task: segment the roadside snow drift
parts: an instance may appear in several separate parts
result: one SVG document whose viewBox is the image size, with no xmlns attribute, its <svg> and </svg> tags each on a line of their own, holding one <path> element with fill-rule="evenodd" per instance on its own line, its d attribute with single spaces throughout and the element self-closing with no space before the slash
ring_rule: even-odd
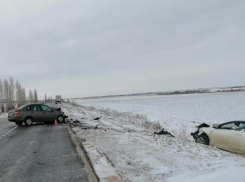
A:
<svg viewBox="0 0 245 182">
<path fill-rule="evenodd" d="M 158 181 L 175 182 L 184 181 L 188 182 L 201 181 L 218 182 L 216 181 L 229 182 L 244 182 L 245 163 L 244 156 L 237 155 L 207 146 L 197 144 L 178 137 L 174 138 L 163 135 L 153 135 L 153 133 L 159 126 L 152 125 L 148 128 L 143 124 L 145 121 L 140 122 L 140 117 L 136 115 L 128 113 L 129 117 L 122 118 L 125 113 L 120 115 L 120 113 L 115 114 L 112 110 L 103 113 L 99 110 L 92 109 L 87 107 L 75 106 L 68 104 L 63 104 L 63 110 L 68 114 L 70 123 L 76 120 L 80 122 L 74 124 L 74 129 L 81 140 L 88 153 L 98 175 L 102 180 L 104 174 L 114 172 L 119 174 L 123 181 L 133 181 L 137 182 L 148 181 Z M 105 163 L 113 167 L 113 171 L 107 171 L 104 167 Z M 95 121 L 94 117 L 102 116 L 101 120 Z"/>
<path fill-rule="evenodd" d="M 182 137 L 189 140 L 192 140 L 190 133 L 194 131 L 197 124 L 193 122 L 203 123 L 204 122 L 210 125 L 222 123 L 234 120 L 245 120 L 245 91 L 240 92 L 219 93 L 199 94 L 190 94 L 174 95 L 152 96 L 135 96 L 115 97 L 91 99 L 78 99 L 74 100 L 77 104 L 85 106 L 94 107 L 101 110 L 107 110 L 107 108 L 121 112 L 128 112 L 136 114 L 145 115 L 151 122 L 159 122 L 164 128 L 175 136 Z"/>
</svg>

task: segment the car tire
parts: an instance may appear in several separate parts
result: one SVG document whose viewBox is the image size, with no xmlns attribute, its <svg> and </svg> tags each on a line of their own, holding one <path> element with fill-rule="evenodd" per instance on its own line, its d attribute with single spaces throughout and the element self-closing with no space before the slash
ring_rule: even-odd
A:
<svg viewBox="0 0 245 182">
<path fill-rule="evenodd" d="M 29 126 L 32 125 L 33 121 L 34 120 L 30 117 L 27 117 L 25 120 L 25 125 Z"/>
<path fill-rule="evenodd" d="M 23 121 L 16 121 L 15 123 L 19 126 L 21 126 L 23 123 Z"/>
<path fill-rule="evenodd" d="M 198 136 L 197 137 L 195 141 L 196 141 L 196 143 L 204 144 L 205 145 L 209 145 L 209 139 L 207 135 L 203 133 L 204 134 L 202 134 Z"/>
<path fill-rule="evenodd" d="M 61 115 L 57 117 L 57 122 L 60 123 L 64 123 L 64 117 Z"/>
</svg>

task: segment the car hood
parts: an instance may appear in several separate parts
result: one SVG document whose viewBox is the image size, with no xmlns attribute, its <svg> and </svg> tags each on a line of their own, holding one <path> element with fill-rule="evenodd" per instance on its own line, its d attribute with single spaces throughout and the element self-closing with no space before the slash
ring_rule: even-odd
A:
<svg viewBox="0 0 245 182">
<path fill-rule="evenodd" d="M 60 110 L 61 111 L 54 110 L 55 113 L 64 114 L 64 112 Z"/>
</svg>

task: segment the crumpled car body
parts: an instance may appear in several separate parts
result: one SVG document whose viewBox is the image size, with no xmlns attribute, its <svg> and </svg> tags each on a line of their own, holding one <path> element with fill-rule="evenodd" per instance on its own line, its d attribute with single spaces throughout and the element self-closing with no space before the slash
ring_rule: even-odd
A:
<svg viewBox="0 0 245 182">
<path fill-rule="evenodd" d="M 236 153 L 243 154 L 245 155 L 245 121 L 232 121 L 225 123 L 221 124 L 217 124 L 212 127 L 204 123 L 202 124 L 197 127 L 197 131 L 191 134 L 194 138 L 197 143 L 199 143 L 214 146 L 221 149 Z"/>
</svg>

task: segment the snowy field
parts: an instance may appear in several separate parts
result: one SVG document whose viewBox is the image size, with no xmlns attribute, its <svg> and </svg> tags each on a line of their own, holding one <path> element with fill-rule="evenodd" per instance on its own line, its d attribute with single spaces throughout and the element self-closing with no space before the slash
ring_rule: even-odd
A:
<svg viewBox="0 0 245 182">
<path fill-rule="evenodd" d="M 108 110 L 105 112 L 100 109 L 96 109 L 88 107 L 80 107 L 67 104 L 62 104 L 62 108 L 69 117 L 69 120 L 87 152 L 101 181 L 111 181 L 107 179 L 115 179 L 115 172 L 119 175 L 123 181 L 132 182 L 187 182 L 215 182 L 219 181 L 226 182 L 245 182 L 244 174 L 245 168 L 245 160 L 244 156 L 230 153 L 208 146 L 201 145 L 194 142 L 179 138 L 175 138 L 164 135 L 159 136 L 153 134 L 152 128 L 148 128 L 140 124 L 142 118 L 137 115 L 126 113 L 129 117 L 125 117 L 125 115 Z M 103 116 L 99 121 L 95 121 L 94 117 Z M 133 101 L 130 100 L 126 102 L 136 102 L 140 105 L 140 101 L 135 100 Z M 75 119 L 81 122 L 79 124 L 74 124 Z M 158 97 L 162 99 L 165 97 Z"/>
<path fill-rule="evenodd" d="M 97 108 L 108 108 L 122 112 L 129 112 L 141 114 L 146 115 L 152 122 L 156 121 L 160 122 L 163 127 L 170 131 L 177 136 L 182 136 L 191 140 L 191 137 L 188 135 L 194 130 L 195 123 L 194 125 L 193 121 L 202 123 L 203 122 L 210 124 L 216 124 L 234 120 L 245 120 L 245 92 L 230 92 L 228 93 L 221 93 L 199 94 L 178 95 L 158 96 L 139 96 L 121 97 L 117 97 L 94 99 L 81 99 L 75 100 L 78 104 L 86 106 L 93 106 Z"/>
</svg>

